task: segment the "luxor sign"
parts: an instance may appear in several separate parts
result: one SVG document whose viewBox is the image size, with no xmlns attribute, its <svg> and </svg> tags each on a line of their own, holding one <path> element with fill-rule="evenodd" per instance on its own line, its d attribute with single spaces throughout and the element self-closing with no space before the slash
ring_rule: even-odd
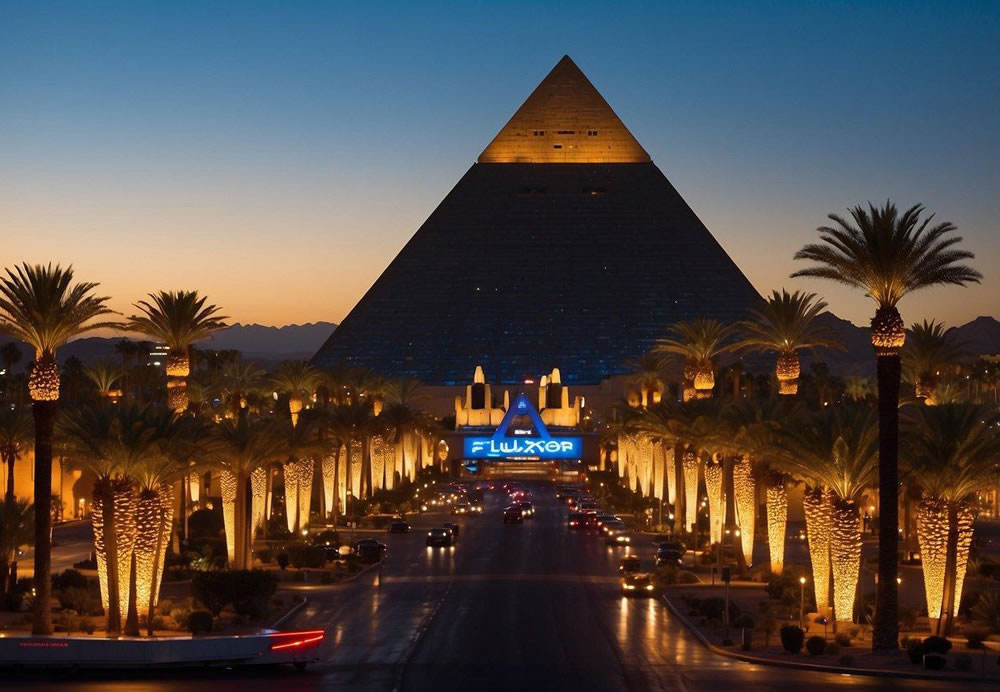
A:
<svg viewBox="0 0 1000 692">
<path fill-rule="evenodd" d="M 582 438 L 577 436 L 553 437 L 545 426 L 537 412 L 522 392 L 506 414 L 492 437 L 472 436 L 466 437 L 464 441 L 464 459 L 519 459 L 544 460 L 579 459 L 582 455 Z M 531 419 L 535 429 L 535 435 L 525 436 L 521 430 L 514 431 L 520 436 L 510 438 L 507 434 L 515 416 L 526 415 Z"/>
</svg>

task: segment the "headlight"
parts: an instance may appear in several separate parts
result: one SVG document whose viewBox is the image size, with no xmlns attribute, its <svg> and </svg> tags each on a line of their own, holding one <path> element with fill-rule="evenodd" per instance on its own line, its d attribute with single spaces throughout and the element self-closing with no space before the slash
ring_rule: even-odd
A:
<svg viewBox="0 0 1000 692">
<path fill-rule="evenodd" d="M 421 509 L 422 511 L 426 511 L 428 507 L 426 506 L 428 505 L 421 505 Z"/>
<path fill-rule="evenodd" d="M 652 586 L 654 585 L 650 584 L 646 586 L 646 590 L 651 591 L 652 591 L 654 587 Z"/>
<path fill-rule="evenodd" d="M 622 587 L 626 590 L 634 590 L 635 588 L 635 586 L 631 584 L 626 584 Z"/>
<path fill-rule="evenodd" d="M 428 537 L 432 536 L 432 533 L 430 532 L 427 533 Z"/>
</svg>

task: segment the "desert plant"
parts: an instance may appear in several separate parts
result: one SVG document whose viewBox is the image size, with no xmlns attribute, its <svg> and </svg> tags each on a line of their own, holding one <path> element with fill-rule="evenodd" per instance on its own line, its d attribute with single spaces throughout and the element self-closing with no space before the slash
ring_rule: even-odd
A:
<svg viewBox="0 0 1000 692">
<path fill-rule="evenodd" d="M 838 645 L 842 647 L 849 647 L 853 644 L 850 635 L 845 632 L 840 632 L 835 635 L 835 640 Z"/>
<path fill-rule="evenodd" d="M 947 638 L 940 636 L 931 636 L 923 639 L 924 653 L 928 654 L 932 653 L 947 654 L 952 647 L 952 643 Z"/>
<path fill-rule="evenodd" d="M 213 614 L 207 611 L 200 610 L 191 612 L 187 619 L 188 628 L 191 633 L 196 636 L 200 634 L 206 634 L 212 631 L 214 623 Z"/>
<path fill-rule="evenodd" d="M 796 654 L 801 651 L 805 637 L 804 631 L 800 627 L 793 625 L 784 625 L 780 630 L 780 637 L 783 648 L 789 653 Z"/>
<path fill-rule="evenodd" d="M 917 639 L 910 639 L 906 646 L 907 655 L 912 664 L 918 664 L 922 662 L 925 649 L 923 642 Z"/>
<path fill-rule="evenodd" d="M 1000 632 L 1000 592 L 992 591 L 982 593 L 971 610 L 971 614 L 973 621 L 977 624 L 989 629 L 989 631 L 995 633 Z"/>
<path fill-rule="evenodd" d="M 825 638 L 821 636 L 811 636 L 806 642 L 805 647 L 810 655 L 815 656 L 823 654 L 827 646 L 827 643 Z"/>
</svg>

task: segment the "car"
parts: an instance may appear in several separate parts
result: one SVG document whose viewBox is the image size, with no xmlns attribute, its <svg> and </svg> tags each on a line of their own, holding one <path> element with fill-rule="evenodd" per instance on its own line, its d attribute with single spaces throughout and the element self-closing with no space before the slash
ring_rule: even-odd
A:
<svg viewBox="0 0 1000 692">
<path fill-rule="evenodd" d="M 513 523 L 519 524 L 524 522 L 524 516 L 519 506 L 515 506 L 511 505 L 504 509 L 503 514 L 503 520 L 504 524 Z"/>
<path fill-rule="evenodd" d="M 674 566 L 679 566 L 683 564 L 683 559 L 684 551 L 671 548 L 660 547 L 655 554 L 655 565 L 659 567 L 667 565 Z"/>
<path fill-rule="evenodd" d="M 452 532 L 453 537 L 457 538 L 459 534 L 460 529 L 458 524 L 452 523 L 446 523 L 448 522 L 442 524 L 442 528 L 444 528 Z"/>
<path fill-rule="evenodd" d="M 632 540 L 630 535 L 624 530 L 619 530 L 615 529 L 608 532 L 605 537 L 605 544 L 611 546 L 622 547 L 631 545 Z"/>
<path fill-rule="evenodd" d="M 634 555 L 629 555 L 622 558 L 619 563 L 619 574 L 624 575 L 629 573 L 640 572 L 641 570 L 641 562 L 639 557 Z"/>
<path fill-rule="evenodd" d="M 472 513 L 471 505 L 466 501 L 462 500 L 457 502 L 452 506 L 451 513 L 453 515 L 464 515 Z"/>
<path fill-rule="evenodd" d="M 602 523 L 598 520 L 601 532 L 606 535 L 610 532 L 615 531 L 621 531 L 626 529 L 626 525 L 622 520 L 607 521 Z"/>
<path fill-rule="evenodd" d="M 387 529 L 388 533 L 408 533 L 411 529 L 411 525 L 405 521 L 399 520 L 401 521 L 394 521 L 390 523 Z"/>
<path fill-rule="evenodd" d="M 428 531 L 425 543 L 427 547 L 450 547 L 454 545 L 454 536 L 447 528 L 433 528 Z"/>
<path fill-rule="evenodd" d="M 597 523 L 596 514 L 583 513 L 583 528 L 588 529 L 597 529 Z"/>
<path fill-rule="evenodd" d="M 596 515 L 599 510 L 597 503 L 592 501 L 587 501 L 579 504 L 579 510 L 585 512 L 592 512 Z"/>
<path fill-rule="evenodd" d="M 567 520 L 567 524 L 568 528 L 577 530 L 585 528 L 584 524 L 585 516 L 581 513 L 569 513 Z"/>
<path fill-rule="evenodd" d="M 621 579 L 621 592 L 623 596 L 652 596 L 655 588 L 652 582 L 650 574 L 643 572 L 631 572 L 623 575 Z"/>
<path fill-rule="evenodd" d="M 354 553 L 359 557 L 362 562 L 368 562 L 373 563 L 385 558 L 387 554 L 388 549 L 386 545 L 374 539 L 361 539 L 356 542 L 354 546 Z"/>
<path fill-rule="evenodd" d="M 598 527 L 603 529 L 603 525 L 608 522 L 620 520 L 618 516 L 610 513 L 597 512 Z"/>
<path fill-rule="evenodd" d="M 533 516 L 535 512 L 532 503 L 525 501 L 517 503 L 525 517 L 529 518 Z"/>
</svg>

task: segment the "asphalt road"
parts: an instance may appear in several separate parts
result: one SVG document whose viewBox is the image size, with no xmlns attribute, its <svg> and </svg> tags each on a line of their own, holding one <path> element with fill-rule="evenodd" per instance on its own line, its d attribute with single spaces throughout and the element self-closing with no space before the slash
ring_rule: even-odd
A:
<svg viewBox="0 0 1000 692">
<path fill-rule="evenodd" d="M 375 570 L 350 583 L 336 586 L 301 586 L 310 601 L 286 626 L 327 629 L 327 639 L 319 653 L 321 661 L 302 673 L 281 669 L 129 673 L 116 676 L 66 673 L 52 679 L 37 675 L 8 680 L 6 686 L 66 690 L 244 690 L 248 689 L 421 690 L 564 690 L 608 692 L 618 690 L 789 690 L 843 688 L 873 690 L 896 689 L 954 689 L 953 685 L 815 673 L 740 663 L 710 653 L 697 642 L 657 599 L 621 599 L 616 576 L 622 549 L 607 548 L 598 537 L 565 530 L 564 515 L 550 488 L 536 491 L 537 516 L 522 525 L 502 525 L 500 497 L 488 497 L 486 514 L 458 520 L 461 530 L 457 546 L 449 550 L 424 548 L 424 529 L 405 535 L 383 535 L 390 552 L 377 583 Z M 419 517 L 414 523 L 422 529 L 447 519 L 441 515 Z M 640 545 L 637 552 L 648 563 L 652 551 Z"/>
</svg>

